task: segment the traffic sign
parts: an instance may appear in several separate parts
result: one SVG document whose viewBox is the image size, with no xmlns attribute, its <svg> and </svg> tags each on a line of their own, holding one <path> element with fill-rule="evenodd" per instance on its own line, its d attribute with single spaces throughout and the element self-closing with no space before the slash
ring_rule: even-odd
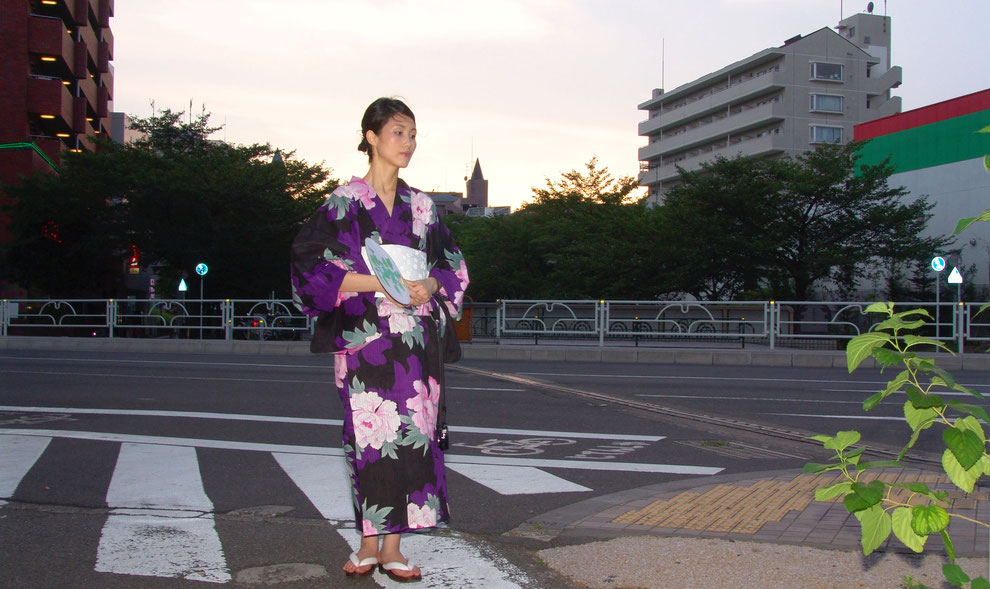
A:
<svg viewBox="0 0 990 589">
<path fill-rule="evenodd" d="M 184 279 L 185 278 L 181 279 L 178 287 L 178 291 L 181 292 L 186 292 L 188 289 L 187 285 Z"/>
<path fill-rule="evenodd" d="M 204 263 L 199 263 L 195 268 L 196 273 L 201 276 L 205 276 L 207 274 L 208 270 L 208 266 Z"/>
<path fill-rule="evenodd" d="M 946 264 L 944 258 L 937 256 L 932 259 L 931 266 L 935 272 L 940 272 L 944 269 Z"/>
<path fill-rule="evenodd" d="M 963 278 L 957 267 L 954 267 L 951 272 L 947 280 L 949 284 L 960 284 L 963 282 Z"/>
</svg>

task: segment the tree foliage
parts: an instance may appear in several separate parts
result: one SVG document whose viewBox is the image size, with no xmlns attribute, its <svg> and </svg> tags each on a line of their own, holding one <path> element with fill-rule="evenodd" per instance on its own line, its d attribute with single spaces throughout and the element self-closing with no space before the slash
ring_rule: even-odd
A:
<svg viewBox="0 0 990 589">
<path fill-rule="evenodd" d="M 297 229 L 337 184 L 323 165 L 310 165 L 287 154 L 280 163 L 272 163 L 274 151 L 270 145 L 237 146 L 208 138 L 218 128 L 210 127 L 208 113 L 183 121 L 183 113 L 168 110 L 134 123 L 133 128 L 144 133 L 144 137 L 125 146 L 106 142 L 95 152 L 67 154 L 58 175 L 32 177 L 21 186 L 5 188 L 14 201 L 8 208 L 13 239 L 5 248 L 5 272 L 37 294 L 70 297 L 121 297 L 124 268 L 132 244 L 140 249 L 142 262 L 155 264 L 163 282 L 159 292 L 173 294 L 180 275 L 194 276 L 193 269 L 199 261 L 209 264 L 206 297 L 265 297 L 274 291 L 278 296 L 288 296 L 287 260 L 289 245 Z"/>
</svg>

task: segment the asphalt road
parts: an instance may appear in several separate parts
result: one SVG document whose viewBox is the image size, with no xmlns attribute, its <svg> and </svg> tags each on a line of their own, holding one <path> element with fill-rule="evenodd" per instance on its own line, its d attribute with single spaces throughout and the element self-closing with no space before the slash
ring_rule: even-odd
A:
<svg viewBox="0 0 990 589">
<path fill-rule="evenodd" d="M 326 357 L 37 352 L 5 351 L 0 357 L 0 443 L 21 442 L 19 454 L 0 449 L 0 497 L 11 498 L 0 510 L 0 542 L 18 549 L 0 551 L 0 586 L 182 587 L 190 584 L 152 562 L 121 564 L 111 549 L 116 506 L 147 481 L 148 492 L 131 500 L 169 514 L 188 509 L 207 515 L 221 563 L 199 566 L 228 581 L 262 566 L 304 563 L 330 570 L 332 580 L 349 550 L 349 503 L 328 472 L 338 467 L 341 410 Z M 828 457 L 820 447 L 773 431 L 831 433 L 843 429 L 859 429 L 867 442 L 898 449 L 909 433 L 900 418 L 902 400 L 892 400 L 866 415 L 859 404 L 887 380 L 875 370 L 848 375 L 842 370 L 702 366 L 465 361 L 448 370 L 448 416 L 454 442 L 447 459 L 453 521 L 450 540 L 480 567 L 470 575 L 503 575 L 508 586 L 559 587 L 567 584 L 538 566 L 527 542 L 513 538 L 510 531 L 534 516 L 585 499 L 637 487 L 691 477 L 792 468 Z M 190 507 L 158 491 L 182 484 L 201 489 Z M 958 381 L 990 392 L 990 373 L 957 373 Z M 934 453 L 941 441 L 922 439 L 920 451 Z M 282 586 L 313 587 L 305 578 Z M 18 464 L 5 456 L 29 456 Z M 39 450 L 32 450 L 37 440 L 48 440 Z"/>
</svg>

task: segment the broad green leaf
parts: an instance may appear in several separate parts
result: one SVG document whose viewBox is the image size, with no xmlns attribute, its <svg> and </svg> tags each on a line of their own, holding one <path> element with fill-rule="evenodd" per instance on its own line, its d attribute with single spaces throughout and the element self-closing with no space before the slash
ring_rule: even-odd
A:
<svg viewBox="0 0 990 589">
<path fill-rule="evenodd" d="M 914 445 L 917 441 L 923 429 L 927 429 L 927 425 L 925 428 L 917 429 L 913 430 L 912 434 L 909 439 L 905 446 L 899 451 L 897 458 L 898 461 L 902 460 L 907 453 Z"/>
<path fill-rule="evenodd" d="M 911 321 L 905 321 L 903 314 L 895 314 L 895 315 L 885 320 L 873 327 L 873 331 L 886 330 L 913 330 L 925 326 L 925 321 L 920 319 Z"/>
<path fill-rule="evenodd" d="M 834 439 L 834 437 L 825 435 L 818 434 L 820 435 L 811 436 L 810 439 L 824 443 L 826 443 Z"/>
<path fill-rule="evenodd" d="M 864 360 L 872 355 L 872 351 L 876 348 L 880 348 L 891 341 L 891 336 L 884 333 L 872 332 L 868 332 L 855 337 L 847 344 L 846 354 L 848 371 L 852 373 Z"/>
<path fill-rule="evenodd" d="M 947 511 L 942 507 L 935 505 L 917 505 L 911 508 L 911 527 L 917 535 L 927 536 L 927 535 L 940 532 L 946 528 L 950 522 L 950 517 Z"/>
<path fill-rule="evenodd" d="M 958 565 L 952 564 L 945 564 L 943 567 L 943 574 L 947 582 L 956 587 L 963 587 L 972 580 L 970 578 Z"/>
<path fill-rule="evenodd" d="M 860 447 L 848 453 L 844 456 L 846 462 L 854 465 L 858 465 L 862 455 L 865 451 L 866 447 Z"/>
<path fill-rule="evenodd" d="M 943 453 L 942 460 L 942 465 L 946 474 L 955 485 L 967 493 L 971 493 L 976 482 L 984 472 L 984 462 L 982 458 L 979 463 L 974 465 L 969 469 L 964 468 L 956 458 L 950 449 L 946 449 Z"/>
<path fill-rule="evenodd" d="M 954 427 L 952 428 L 946 428 L 943 432 L 943 439 L 947 448 L 951 451 L 962 467 L 968 470 L 984 455 L 985 448 L 984 443 L 976 433 L 970 430 Z"/>
<path fill-rule="evenodd" d="M 899 316 L 904 317 L 919 315 L 929 319 L 933 316 L 925 309 L 918 308 L 898 313 Z"/>
<path fill-rule="evenodd" d="M 892 514 L 892 530 L 896 537 L 909 548 L 915 552 L 922 552 L 927 539 L 927 535 L 919 535 L 911 528 L 912 516 L 911 509 L 906 507 L 897 507 Z"/>
<path fill-rule="evenodd" d="M 957 235 L 974 223 L 980 221 L 990 221 L 990 210 L 985 210 L 976 217 L 964 218 L 959 220 L 953 234 Z M 985 156 L 985 167 L 990 163 L 990 156 Z M 990 170 L 990 166 L 986 169 Z"/>
<path fill-rule="evenodd" d="M 864 312 L 867 313 L 881 313 L 892 314 L 894 306 L 893 303 L 887 302 L 874 302 L 867 307 Z"/>
<path fill-rule="evenodd" d="M 977 310 L 976 316 L 978 316 L 983 313 L 986 309 L 990 308 L 990 302 L 988 302 L 981 306 L 978 311 Z M 988 156 L 988 161 L 990 161 L 990 156 Z"/>
<path fill-rule="evenodd" d="M 879 348 L 873 350 L 872 354 L 877 363 L 883 367 L 896 365 L 901 363 L 904 357 L 903 353 L 896 350 L 885 348 Z"/>
<path fill-rule="evenodd" d="M 884 461 L 870 461 L 861 463 L 857 465 L 858 470 L 865 470 L 873 468 L 884 468 L 901 467 L 905 466 L 898 460 L 886 460 Z"/>
<path fill-rule="evenodd" d="M 882 391 L 871 396 L 864 400 L 863 405 L 863 411 L 869 411 L 877 406 L 889 393 L 885 394 L 886 391 Z"/>
<path fill-rule="evenodd" d="M 937 376 L 942 380 L 947 387 L 952 388 L 956 386 L 956 381 L 952 374 L 945 370 L 937 367 L 934 371 Z M 933 378 L 933 382 L 935 382 L 936 378 Z"/>
<path fill-rule="evenodd" d="M 982 443 L 986 441 L 984 430 L 978 420 L 971 416 L 965 416 L 967 417 L 958 418 L 954 423 L 954 427 L 971 431 L 977 435 Z"/>
<path fill-rule="evenodd" d="M 972 415 L 986 423 L 990 423 L 990 416 L 984 408 L 967 404 L 957 401 L 950 400 L 947 405 L 956 410 L 962 412 Z"/>
<path fill-rule="evenodd" d="M 929 428 L 938 417 L 938 413 L 932 408 L 928 408 L 920 409 L 915 407 L 911 400 L 905 402 L 904 407 L 904 415 L 908 424 L 911 426 L 912 430 L 917 431 Z"/>
<path fill-rule="evenodd" d="M 891 516 L 878 504 L 867 509 L 855 512 L 854 514 L 861 523 L 861 543 L 864 555 L 870 554 L 882 545 L 890 535 L 892 530 Z"/>
<path fill-rule="evenodd" d="M 940 534 L 943 540 L 950 562 L 955 563 L 955 555 L 954 546 L 948 533 L 948 530 L 942 530 Z"/>
<path fill-rule="evenodd" d="M 990 581 L 983 577 L 979 577 L 972 580 L 971 589 L 990 589 Z"/>
<path fill-rule="evenodd" d="M 853 482 L 850 487 L 850 492 L 843 500 L 844 504 L 849 512 L 857 512 L 871 508 L 880 504 L 883 498 L 884 485 L 881 481 L 875 480 L 867 484 L 857 482 Z"/>
<path fill-rule="evenodd" d="M 838 470 L 842 468 L 842 464 L 830 464 L 810 463 L 806 463 L 803 468 L 803 474 L 817 474 L 834 470 Z"/>
<path fill-rule="evenodd" d="M 905 349 L 920 345 L 933 346 L 940 348 L 955 355 L 955 354 L 944 342 L 930 338 L 908 334 L 904 336 Z"/>
<path fill-rule="evenodd" d="M 856 443 L 861 439 L 861 435 L 858 431 L 852 430 L 845 431 L 838 431 L 834 439 L 824 442 L 824 448 L 841 451 Z"/>
<path fill-rule="evenodd" d="M 909 483 L 892 483 L 891 486 L 894 487 L 906 489 L 918 494 L 929 495 L 931 491 L 926 484 L 919 482 L 913 482 Z"/>
<path fill-rule="evenodd" d="M 940 407 L 945 404 L 943 399 L 937 395 L 933 394 L 926 394 L 925 392 L 913 385 L 909 385 L 905 387 L 905 392 L 913 406 L 918 409 L 922 409 L 936 407 Z"/>
<path fill-rule="evenodd" d="M 852 484 L 852 481 L 844 481 L 822 488 L 816 489 L 815 494 L 815 501 L 829 501 L 839 496 L 849 492 Z"/>
</svg>

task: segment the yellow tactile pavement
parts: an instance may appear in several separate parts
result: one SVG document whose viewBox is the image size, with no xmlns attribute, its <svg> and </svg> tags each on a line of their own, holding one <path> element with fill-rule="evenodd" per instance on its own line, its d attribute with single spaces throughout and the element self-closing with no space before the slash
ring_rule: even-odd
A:
<svg viewBox="0 0 990 589">
<path fill-rule="evenodd" d="M 667 499 L 657 500 L 642 508 L 628 511 L 613 519 L 611 523 L 667 528 L 679 528 L 711 532 L 723 532 L 755 534 L 765 523 L 779 521 L 789 512 L 804 509 L 814 501 L 814 490 L 840 481 L 840 475 L 829 473 L 820 475 L 803 474 L 792 477 L 714 485 L 706 490 L 686 491 Z M 865 483 L 878 478 L 888 483 L 924 482 L 929 488 L 945 490 L 956 508 L 967 508 L 978 499 L 987 499 L 987 493 L 966 494 L 958 490 L 944 475 L 926 474 L 915 471 L 887 471 L 880 474 L 865 472 L 859 480 Z M 910 499 L 911 491 L 897 489 L 890 495 L 895 501 L 906 502 Z"/>
</svg>

